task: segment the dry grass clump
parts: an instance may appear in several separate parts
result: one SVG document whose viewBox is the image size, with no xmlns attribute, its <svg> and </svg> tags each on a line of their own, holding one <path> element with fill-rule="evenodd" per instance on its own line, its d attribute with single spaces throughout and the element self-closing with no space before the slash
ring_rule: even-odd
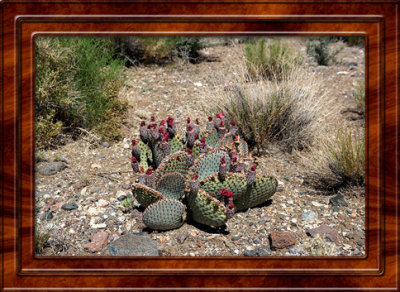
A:
<svg viewBox="0 0 400 292">
<path fill-rule="evenodd" d="M 48 230 L 43 226 L 39 224 L 36 229 L 35 232 L 34 240 L 35 252 L 38 254 L 42 253 L 44 248 L 46 247 L 50 236 L 49 230 Z"/>
<path fill-rule="evenodd" d="M 316 188 L 324 191 L 335 190 L 349 186 L 363 186 L 365 183 L 365 140 L 363 136 L 357 135 L 346 129 L 344 130 L 339 128 L 333 137 L 321 137 L 319 144 L 314 146 L 312 154 L 312 158 L 304 158 L 305 163 L 310 170 L 308 174 L 311 184 Z"/>
<path fill-rule="evenodd" d="M 278 38 L 272 39 L 267 49 L 265 38 L 260 38 L 258 39 L 251 39 L 247 41 L 244 50 L 244 55 L 246 59 L 246 64 L 249 76 L 253 79 L 264 78 L 272 80 L 282 80 L 289 76 L 291 72 L 302 64 L 302 58 L 300 54 L 295 52 L 289 45 L 288 43 Z"/>
<path fill-rule="evenodd" d="M 323 116 L 329 115 L 328 111 L 332 108 L 330 101 L 324 98 L 321 81 L 313 74 L 308 74 L 300 69 L 296 69 L 286 80 L 269 82 L 264 80 L 254 83 L 237 82 L 235 89 L 222 95 L 217 108 L 227 114 L 229 120 L 234 120 L 245 138 L 250 144 L 259 148 L 267 147 L 271 143 L 275 144 L 284 150 L 290 152 L 294 149 L 302 149 L 312 144 L 315 134 L 320 127 L 319 122 Z"/>
</svg>

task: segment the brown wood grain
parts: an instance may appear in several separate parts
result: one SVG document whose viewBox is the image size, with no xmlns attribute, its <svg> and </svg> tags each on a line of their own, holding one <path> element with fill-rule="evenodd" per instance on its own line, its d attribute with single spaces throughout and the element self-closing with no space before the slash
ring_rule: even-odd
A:
<svg viewBox="0 0 400 292">
<path fill-rule="evenodd" d="M 2 155 L 0 159 L 2 179 L 2 289 L 57 288 L 61 290 L 68 288 L 135 288 L 139 290 L 144 287 L 163 288 L 171 287 L 236 288 L 278 289 L 315 288 L 377 289 L 394 290 L 399 289 L 398 278 L 398 195 L 399 135 L 398 120 L 399 116 L 398 83 L 399 72 L 398 53 L 398 1 L 335 1 L 308 2 L 304 1 L 227 1 L 223 3 L 194 1 L 141 3 L 129 1 L 62 2 L 34 1 L 1 1 L 2 15 L 2 86 L 1 113 Z M 129 258 L 101 257 L 60 257 L 35 258 L 33 250 L 34 203 L 34 68 L 33 63 L 34 36 L 44 34 L 194 34 L 204 35 L 277 34 L 281 35 L 342 34 L 366 35 L 367 124 L 366 249 L 366 258 L 346 257 L 312 258 L 306 257 L 265 257 L 261 258 L 229 257 L 133 257 Z"/>
</svg>

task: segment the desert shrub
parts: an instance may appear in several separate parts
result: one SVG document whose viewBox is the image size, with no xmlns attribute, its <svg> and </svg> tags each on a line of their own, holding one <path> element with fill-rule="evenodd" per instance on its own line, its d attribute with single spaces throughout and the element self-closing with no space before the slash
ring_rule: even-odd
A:
<svg viewBox="0 0 400 292">
<path fill-rule="evenodd" d="M 249 75 L 252 78 L 258 79 L 258 77 L 276 80 L 280 80 L 284 79 L 290 74 L 292 70 L 298 67 L 302 62 L 301 54 L 296 54 L 289 46 L 287 43 L 276 38 L 272 39 L 271 43 L 269 44 L 268 49 L 264 38 L 260 39 L 251 39 L 246 42 L 244 50 L 244 54 Z"/>
<path fill-rule="evenodd" d="M 36 146 L 40 148 L 52 146 L 56 143 L 55 139 L 63 129 L 78 127 L 96 131 L 106 140 L 117 139 L 120 135 L 118 125 L 122 114 L 126 111 L 126 105 L 117 99 L 117 94 L 123 83 L 123 60 L 114 57 L 114 41 L 110 38 L 88 37 L 37 37 L 36 42 L 35 60 L 36 64 L 35 77 L 35 110 L 36 124 L 35 130 Z"/>
<path fill-rule="evenodd" d="M 359 109 L 361 109 L 364 113 L 365 109 L 365 84 L 364 80 L 359 80 L 355 89 L 352 93 L 352 95 L 356 102 Z"/>
<path fill-rule="evenodd" d="M 307 181 L 315 188 L 324 192 L 333 191 L 350 186 L 363 186 L 365 183 L 365 139 L 354 134 L 350 130 L 338 129 L 332 138 L 327 134 L 320 138 L 318 145 L 314 145 L 312 153 L 312 158 L 307 158 L 303 157 L 306 166 L 309 170 L 307 174 Z"/>
<path fill-rule="evenodd" d="M 259 148 L 267 147 L 271 143 L 278 145 L 284 150 L 290 152 L 294 149 L 302 149 L 312 143 L 316 130 L 319 126 L 318 118 L 322 115 L 330 108 L 327 104 L 329 101 L 324 99 L 324 95 L 319 92 L 321 85 L 318 79 L 311 76 L 306 76 L 300 69 L 291 75 L 286 81 L 276 82 L 261 81 L 254 84 L 239 86 L 218 101 L 218 108 L 215 110 L 222 110 L 227 116 L 229 120 L 234 120 L 238 126 L 243 136 L 251 146 L 256 146 Z"/>
<path fill-rule="evenodd" d="M 313 38 L 307 39 L 306 43 L 307 49 L 307 54 L 313 58 L 318 64 L 318 65 L 327 66 L 332 63 L 336 62 L 336 57 L 339 52 L 340 52 L 340 48 L 338 49 L 331 49 L 329 45 L 330 45 L 331 41 L 328 37 L 320 37 L 316 38 Z"/>
<path fill-rule="evenodd" d="M 139 37 L 119 37 L 117 40 L 117 46 L 122 54 L 127 57 L 127 59 L 131 65 L 144 64 L 161 64 L 173 61 L 174 57 L 179 57 L 191 62 L 195 63 L 200 55 L 199 50 L 203 48 L 204 42 L 198 37 L 179 37 L 175 36 L 163 37 L 137 36 Z"/>
<path fill-rule="evenodd" d="M 349 130 L 338 130 L 335 139 L 331 142 L 327 142 L 327 147 L 329 159 L 329 167 L 334 174 L 340 177 L 345 184 L 355 184 L 359 185 L 364 183 L 365 165 L 365 139 L 356 138 Z"/>
</svg>

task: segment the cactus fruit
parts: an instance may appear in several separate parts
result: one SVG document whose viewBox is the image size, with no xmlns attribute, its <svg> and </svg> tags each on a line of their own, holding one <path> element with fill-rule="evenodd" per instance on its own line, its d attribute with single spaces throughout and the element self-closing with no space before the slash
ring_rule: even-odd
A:
<svg viewBox="0 0 400 292">
<path fill-rule="evenodd" d="M 141 140 L 132 140 L 132 151 L 131 166 L 135 173 L 139 173 L 139 183 L 133 184 L 132 191 L 137 200 L 145 209 L 143 216 L 143 221 L 150 229 L 166 230 L 180 227 L 186 219 L 186 207 L 188 216 L 193 220 L 199 223 L 215 227 L 223 226 L 237 211 L 242 211 L 261 204 L 267 199 L 271 197 L 276 190 L 277 182 L 272 176 L 256 174 L 256 167 L 249 153 L 247 143 L 238 136 L 239 129 L 233 120 L 230 125 L 229 130 L 225 127 L 225 115 L 221 111 L 215 118 L 209 117 L 207 127 L 203 132 L 200 128 L 200 123 L 197 118 L 194 123 L 188 117 L 186 128 L 178 128 L 173 118 L 169 117 L 157 124 L 154 116 L 147 126 L 144 120 L 140 125 L 139 131 Z"/>
</svg>

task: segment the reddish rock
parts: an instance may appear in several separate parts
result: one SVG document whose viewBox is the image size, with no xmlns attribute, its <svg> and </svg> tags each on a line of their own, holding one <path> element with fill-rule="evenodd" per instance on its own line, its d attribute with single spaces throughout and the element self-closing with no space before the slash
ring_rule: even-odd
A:
<svg viewBox="0 0 400 292">
<path fill-rule="evenodd" d="M 277 249 L 288 247 L 294 245 L 296 242 L 296 238 L 292 232 L 278 231 L 274 231 L 270 233 L 271 244 L 271 248 L 279 248 Z"/>
<path fill-rule="evenodd" d="M 100 231 L 93 235 L 91 239 L 91 242 L 84 245 L 84 248 L 89 250 L 91 252 L 96 252 L 100 251 L 106 247 L 108 242 L 108 233 L 103 231 Z"/>
<path fill-rule="evenodd" d="M 325 235 L 325 238 L 333 242 L 336 242 L 337 240 L 338 234 L 337 230 L 334 229 L 324 224 L 320 226 L 319 227 L 308 230 L 307 233 L 308 234 L 313 237 L 315 237 L 316 234 Z"/>
</svg>

